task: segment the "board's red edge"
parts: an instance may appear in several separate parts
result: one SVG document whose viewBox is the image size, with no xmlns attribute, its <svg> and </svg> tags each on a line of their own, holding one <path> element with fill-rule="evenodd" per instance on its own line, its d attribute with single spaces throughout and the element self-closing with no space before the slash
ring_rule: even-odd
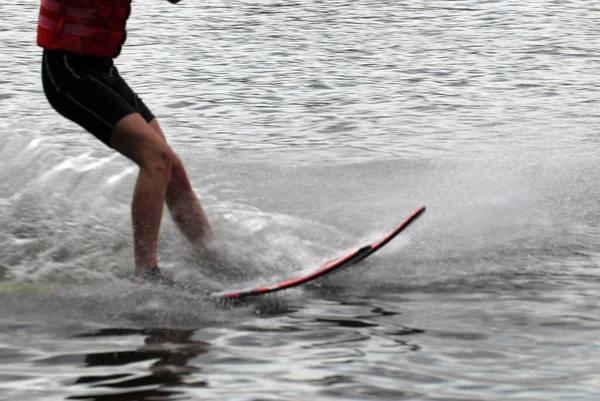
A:
<svg viewBox="0 0 600 401">
<path fill-rule="evenodd" d="M 335 268 L 341 264 L 356 256 L 363 248 L 360 248 L 346 255 L 325 264 L 324 267 L 307 276 L 300 277 L 283 282 L 271 285 L 259 287 L 246 291 L 223 294 L 219 296 L 226 299 L 255 294 L 270 292 L 278 289 L 290 287 L 303 282 L 308 281 L 317 276 L 321 275 L 327 271 Z M 424 205 L 411 214 L 405 221 L 389 234 L 380 240 L 370 245 L 373 252 L 391 240 L 417 217 L 426 210 Z"/>
<path fill-rule="evenodd" d="M 358 253 L 358 249 L 349 254 L 336 260 L 325 265 L 323 268 L 316 271 L 309 275 L 290 280 L 277 284 L 278 288 L 290 286 L 306 280 L 310 280 L 312 278 L 321 274 L 338 266 L 354 256 Z"/>
<path fill-rule="evenodd" d="M 355 256 L 360 250 L 355 250 L 349 254 L 327 263 L 324 267 L 316 271 L 309 275 L 300 277 L 283 282 L 267 286 L 259 287 L 243 292 L 248 295 L 256 293 L 263 293 L 271 291 L 275 289 L 289 287 L 294 285 L 311 279 L 322 274 L 327 271 L 335 268 L 349 259 Z M 222 295 L 223 298 L 236 298 L 243 294 L 236 292 Z"/>
<path fill-rule="evenodd" d="M 419 215 L 425 211 L 425 206 L 423 206 L 418 209 L 410 216 L 399 226 L 393 231 L 381 240 L 376 242 L 371 245 L 373 248 L 375 250 L 382 246 L 392 239 L 408 225 Z"/>
</svg>

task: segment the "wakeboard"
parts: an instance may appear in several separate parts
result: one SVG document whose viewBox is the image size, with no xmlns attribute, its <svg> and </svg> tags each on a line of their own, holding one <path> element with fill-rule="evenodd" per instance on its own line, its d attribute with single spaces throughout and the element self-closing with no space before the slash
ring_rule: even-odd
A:
<svg viewBox="0 0 600 401">
<path fill-rule="evenodd" d="M 301 285 L 319 278 L 331 273 L 360 262 L 380 249 L 387 244 L 405 229 L 420 216 L 427 209 L 423 206 L 418 209 L 396 228 L 384 237 L 377 241 L 359 248 L 345 255 L 332 260 L 320 267 L 300 274 L 294 278 L 271 284 L 225 291 L 209 294 L 209 298 L 215 298 L 219 300 L 236 300 L 275 292 L 284 290 Z"/>
</svg>

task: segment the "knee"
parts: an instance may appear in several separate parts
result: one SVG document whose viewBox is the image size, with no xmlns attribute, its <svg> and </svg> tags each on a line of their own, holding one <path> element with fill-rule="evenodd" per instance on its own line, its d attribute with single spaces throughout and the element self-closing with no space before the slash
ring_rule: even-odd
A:
<svg viewBox="0 0 600 401">
<path fill-rule="evenodd" d="M 170 180 L 172 171 L 175 165 L 179 160 L 172 150 L 168 146 L 164 146 L 157 149 L 151 153 L 145 162 L 141 167 L 147 171 L 150 175 L 164 177 L 166 183 Z"/>
</svg>

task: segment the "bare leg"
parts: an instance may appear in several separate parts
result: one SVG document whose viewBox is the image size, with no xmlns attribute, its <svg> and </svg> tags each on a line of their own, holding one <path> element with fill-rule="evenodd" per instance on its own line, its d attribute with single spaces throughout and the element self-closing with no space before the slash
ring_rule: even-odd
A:
<svg viewBox="0 0 600 401">
<path fill-rule="evenodd" d="M 157 265 L 157 244 L 164 203 L 173 165 L 176 159 L 175 155 L 169 147 L 144 120 L 139 114 L 131 114 L 119 121 L 113 131 L 110 146 L 136 163 L 140 169 L 134 192 L 132 204 L 132 218 L 134 233 L 134 246 L 136 275 L 144 275 L 147 270 Z"/>
<path fill-rule="evenodd" d="M 190 242 L 196 245 L 202 245 L 213 238 L 209 222 L 191 185 L 184 167 L 179 158 L 176 158 L 173 164 L 170 180 L 167 187 L 166 198 L 166 202 L 172 217 L 178 227 Z M 154 119 L 148 124 L 166 141 L 165 137 L 156 119 Z"/>
</svg>

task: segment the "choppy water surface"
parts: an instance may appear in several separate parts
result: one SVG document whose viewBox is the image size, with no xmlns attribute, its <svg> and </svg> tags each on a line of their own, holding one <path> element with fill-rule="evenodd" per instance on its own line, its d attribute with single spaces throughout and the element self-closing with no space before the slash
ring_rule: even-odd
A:
<svg viewBox="0 0 600 401">
<path fill-rule="evenodd" d="M 600 400 L 600 256 L 598 78 L 600 38 L 597 4 L 591 1 L 296 1 L 184 1 L 176 6 L 152 0 L 135 1 L 127 45 L 117 63 L 121 73 L 154 111 L 185 164 L 214 225 L 218 247 L 228 256 L 220 266 L 198 259 L 166 216 L 161 237 L 161 264 L 167 272 L 198 291 L 159 288 L 132 282 L 129 205 L 136 169 L 50 109 L 41 92 L 38 49 L 34 44 L 38 1 L 0 7 L 0 134 L 0 399 L 13 400 L 370 400 Z M 310 286 L 229 308 L 207 303 L 198 293 L 288 276 L 383 234 L 423 203 L 429 210 L 414 226 L 369 261 Z"/>
</svg>

